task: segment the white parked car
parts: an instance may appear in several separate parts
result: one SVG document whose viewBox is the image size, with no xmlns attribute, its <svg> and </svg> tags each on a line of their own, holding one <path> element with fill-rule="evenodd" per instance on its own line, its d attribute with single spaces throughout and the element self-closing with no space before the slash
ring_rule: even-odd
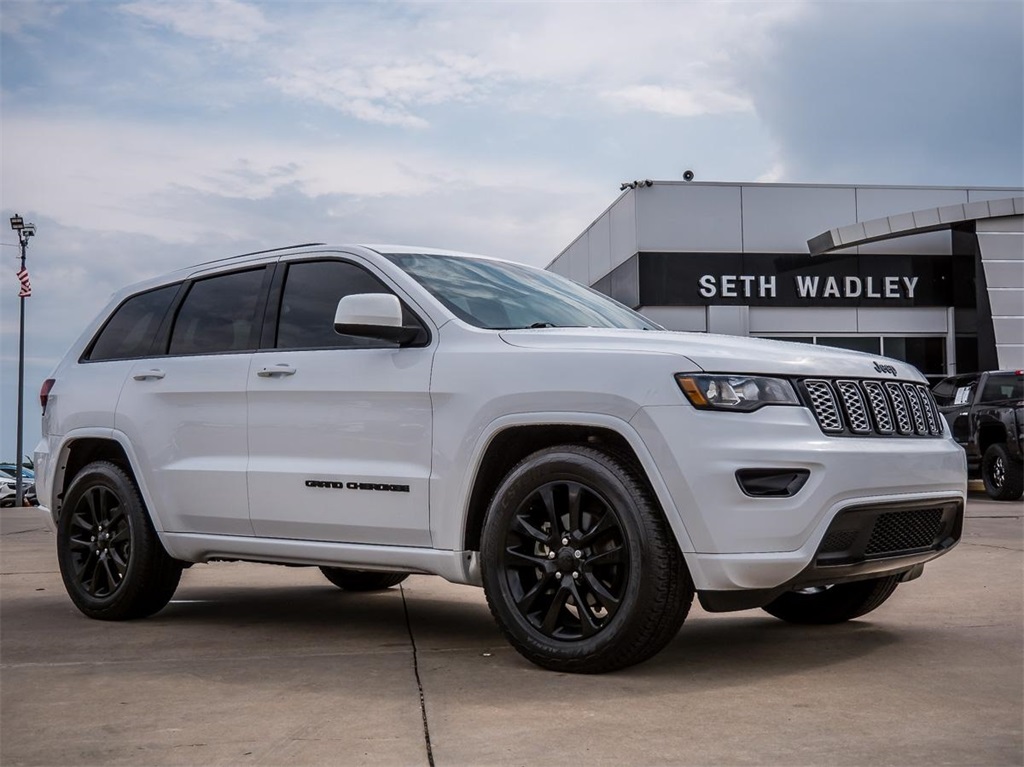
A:
<svg viewBox="0 0 1024 767">
<path fill-rule="evenodd" d="M 14 477 L 9 478 L 5 476 L 0 476 L 0 507 L 14 507 L 16 499 L 16 482 Z"/>
<path fill-rule="evenodd" d="M 39 502 L 56 529 L 60 568 L 70 597 L 85 614 L 99 619 L 149 616 L 168 604 L 185 563 L 237 560 L 318 566 L 341 589 L 387 589 L 411 573 L 435 574 L 457 583 L 482 585 L 494 617 L 518 652 L 542 667 L 598 673 L 649 659 L 675 636 L 696 594 L 708 611 L 763 608 L 781 620 L 831 624 L 867 614 L 959 541 L 966 491 L 964 452 L 950 438 L 920 372 L 900 361 L 833 349 L 734 337 L 668 332 L 604 296 L 550 273 L 498 260 L 405 247 L 305 246 L 231 258 L 190 268 L 119 292 L 42 387 L 43 437 L 35 453 Z"/>
</svg>

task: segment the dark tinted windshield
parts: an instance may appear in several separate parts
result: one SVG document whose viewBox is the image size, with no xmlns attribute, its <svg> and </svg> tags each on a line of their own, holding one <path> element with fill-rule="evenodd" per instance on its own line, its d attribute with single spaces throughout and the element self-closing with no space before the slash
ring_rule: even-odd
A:
<svg viewBox="0 0 1024 767">
<path fill-rule="evenodd" d="M 492 329 L 544 327 L 599 327 L 633 329 L 659 329 L 656 325 L 624 306 L 598 293 L 552 273 L 504 262 L 453 256 L 416 254 L 383 254 L 409 274 L 459 318 L 477 327 Z"/>
</svg>

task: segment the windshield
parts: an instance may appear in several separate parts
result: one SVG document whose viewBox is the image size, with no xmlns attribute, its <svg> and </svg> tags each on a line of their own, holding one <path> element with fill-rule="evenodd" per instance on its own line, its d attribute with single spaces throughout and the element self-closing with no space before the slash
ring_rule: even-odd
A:
<svg viewBox="0 0 1024 767">
<path fill-rule="evenodd" d="M 556 327 L 592 327 L 634 329 L 661 329 L 657 325 L 624 306 L 598 293 L 552 273 L 511 263 L 453 256 L 417 254 L 383 254 L 390 260 L 409 274 L 460 319 L 477 327 L 489 329 L 506 329 Z"/>
</svg>

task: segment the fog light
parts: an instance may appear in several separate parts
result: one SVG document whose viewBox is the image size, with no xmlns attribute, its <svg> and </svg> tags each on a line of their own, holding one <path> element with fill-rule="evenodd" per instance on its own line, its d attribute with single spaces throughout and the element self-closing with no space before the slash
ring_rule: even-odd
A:
<svg viewBox="0 0 1024 767">
<path fill-rule="evenodd" d="M 737 469 L 736 478 L 742 491 L 747 495 L 753 497 L 790 497 L 796 494 L 804 485 L 809 477 L 810 472 L 806 469 L 752 469 Z"/>
</svg>

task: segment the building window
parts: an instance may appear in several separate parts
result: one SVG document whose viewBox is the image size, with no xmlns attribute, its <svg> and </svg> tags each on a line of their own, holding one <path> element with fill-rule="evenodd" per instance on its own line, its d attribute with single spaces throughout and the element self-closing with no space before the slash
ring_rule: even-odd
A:
<svg viewBox="0 0 1024 767">
<path fill-rule="evenodd" d="M 931 379 L 938 379 L 944 377 L 946 373 L 946 337 L 885 337 L 883 341 L 883 355 L 901 360 L 913 365 Z"/>
<path fill-rule="evenodd" d="M 841 336 L 827 337 L 817 336 L 816 341 L 817 345 L 829 346 L 837 348 L 874 354 L 881 354 L 881 338 L 870 336 Z"/>
<path fill-rule="evenodd" d="M 891 336 L 764 336 L 772 340 L 806 343 L 882 355 L 907 362 L 922 372 L 932 381 L 937 381 L 946 376 L 946 336 L 923 337 L 919 336 L 898 337 Z"/>
</svg>

